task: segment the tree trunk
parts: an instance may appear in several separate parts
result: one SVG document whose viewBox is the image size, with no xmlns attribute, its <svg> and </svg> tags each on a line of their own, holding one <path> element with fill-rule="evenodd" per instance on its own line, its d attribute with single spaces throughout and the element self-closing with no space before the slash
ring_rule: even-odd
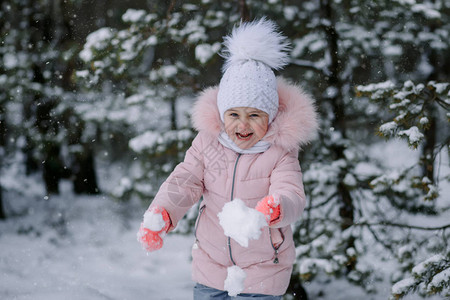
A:
<svg viewBox="0 0 450 300">
<path fill-rule="evenodd" d="M 429 122 L 429 128 L 425 132 L 425 140 L 424 145 L 422 149 L 422 176 L 427 178 L 434 182 L 435 182 L 434 165 L 434 154 L 435 148 L 437 144 L 437 112 L 435 106 L 436 104 L 430 100 L 427 104 L 425 108 Z M 445 79 L 447 70 L 442 71 L 442 61 L 441 63 L 435 49 L 429 48 L 426 54 L 429 63 L 433 66 L 433 70 L 429 76 L 428 75 L 427 81 L 438 81 L 442 80 L 441 76 L 442 74 Z M 429 29 L 432 33 L 436 29 L 432 27 Z"/>
<path fill-rule="evenodd" d="M 424 145 L 422 149 L 422 157 L 423 161 L 422 168 L 422 176 L 429 179 L 433 182 L 435 181 L 434 166 L 434 151 L 437 143 L 436 134 L 437 129 L 436 122 L 437 122 L 435 114 L 435 110 L 432 103 L 428 109 L 429 113 L 428 115 L 429 121 L 429 128 L 425 132 L 425 140 Z"/>
<path fill-rule="evenodd" d="M 171 130 L 177 130 L 177 119 L 176 102 L 176 97 L 173 97 L 170 101 L 171 119 Z"/>
<path fill-rule="evenodd" d="M 64 117 L 64 122 L 68 131 L 69 145 L 81 145 L 82 151 L 74 154 L 71 160 L 72 164 L 69 171 L 64 171 L 71 174 L 64 174 L 64 178 L 72 174 L 73 181 L 73 191 L 77 194 L 97 194 L 99 191 L 94 160 L 94 152 L 92 148 L 82 142 L 82 136 L 85 129 L 84 122 L 80 119 L 72 125 L 71 119 L 79 119 L 71 109 Z M 59 39 L 58 43 L 64 48 L 67 43 L 71 43 L 75 38 L 74 33 L 74 29 L 71 24 L 70 19 L 70 11 L 74 8 L 64 1 L 54 5 L 54 10 L 55 18 L 59 18 Z M 75 91 L 76 87 L 73 81 L 73 75 L 76 64 L 77 55 L 68 61 L 64 67 L 63 75 L 60 83 L 62 88 L 67 91 Z M 98 4 L 104 6 L 105 2 L 102 1 Z"/>
<path fill-rule="evenodd" d="M 6 214 L 4 210 L 3 199 L 2 187 L 0 183 L 0 220 L 5 220 L 6 218 Z"/>
<path fill-rule="evenodd" d="M 1 104 L 0 105 L 0 147 L 5 147 L 6 145 L 7 132 L 6 115 L 6 111 L 5 107 Z"/>
<path fill-rule="evenodd" d="M 307 292 L 306 291 L 302 285 L 300 278 L 298 275 L 292 275 L 290 281 L 290 282 L 286 295 L 291 295 L 294 299 L 299 300 L 308 300 Z"/>
<path fill-rule="evenodd" d="M 44 146 L 45 155 L 43 163 L 42 161 L 43 169 L 43 177 L 46 188 L 47 194 L 59 194 L 59 181 L 60 183 L 63 167 L 60 157 L 60 146 L 53 142 L 49 142 Z"/>
<path fill-rule="evenodd" d="M 0 151 L 2 151 L 1 148 L 6 148 L 6 135 L 7 131 L 5 119 L 6 119 L 6 115 L 5 114 L 6 112 L 3 105 L 0 105 Z M 4 210 L 3 200 L 2 195 L 2 187 L 0 182 L 0 219 L 6 219 L 6 214 Z M 1 174 L 1 169 L 3 165 L 3 160 L 5 157 L 5 153 L 0 153 L 0 172 Z M 2 150 L 5 151 L 7 150 Z"/>
<path fill-rule="evenodd" d="M 334 117 L 332 124 L 335 130 L 341 134 L 342 139 L 346 139 L 346 120 L 345 105 L 342 94 L 343 84 L 340 79 L 341 65 L 341 60 L 339 56 L 338 42 L 339 36 L 335 29 L 333 19 L 333 9 L 331 6 L 331 0 L 321 0 L 321 9 L 324 19 L 329 21 L 325 28 L 325 32 L 331 61 L 329 67 L 330 74 L 328 77 L 328 86 L 333 87 L 336 92 L 330 99 L 332 105 Z M 354 206 L 351 194 L 344 182 L 347 172 L 344 170 L 339 176 L 339 182 L 337 188 L 339 203 L 340 203 L 339 214 L 341 218 L 341 230 L 343 231 L 352 226 L 354 219 Z M 344 151 L 345 147 L 340 144 L 331 147 L 336 160 L 345 159 Z M 350 248 L 354 247 L 355 238 L 348 238 L 346 248 Z M 347 266 L 347 270 L 351 271 L 356 264 L 356 260 Z"/>
<path fill-rule="evenodd" d="M 96 171 L 95 173 L 94 154 L 91 148 L 83 144 L 83 151 L 75 154 L 75 161 L 72 167 L 74 178 L 73 184 L 74 192 L 77 194 L 98 194 L 99 190 L 97 182 Z"/>
<path fill-rule="evenodd" d="M 59 132 L 59 122 L 54 117 L 53 111 L 58 104 L 59 99 L 40 93 L 35 91 L 33 100 L 31 102 L 32 108 L 23 108 L 30 112 L 29 118 L 34 119 L 34 125 L 38 131 L 40 138 L 39 145 L 35 145 L 32 141 L 28 147 L 32 156 L 36 146 L 41 154 L 42 171 L 43 179 L 45 183 L 47 193 L 52 194 L 59 193 L 59 182 L 61 178 L 61 172 L 63 168 L 63 164 L 60 158 L 60 153 L 61 147 L 58 143 L 56 137 Z M 53 38 L 59 38 L 61 35 L 56 28 L 55 24 L 58 24 L 57 20 L 53 20 L 51 11 L 47 11 L 41 22 L 34 22 L 32 14 L 30 17 L 31 30 L 32 34 L 29 42 L 31 47 L 29 51 L 40 51 L 39 46 L 43 41 L 54 42 Z M 44 69 L 43 62 L 35 62 L 33 66 L 33 81 L 44 86 L 48 84 L 48 80 L 44 76 Z M 33 136 L 28 135 L 26 140 L 34 141 Z M 55 46 L 59 43 L 56 40 Z"/>
<path fill-rule="evenodd" d="M 241 19 L 242 21 L 247 22 L 245 21 L 250 21 L 250 12 L 245 0 L 239 0 L 239 8 Z"/>
</svg>

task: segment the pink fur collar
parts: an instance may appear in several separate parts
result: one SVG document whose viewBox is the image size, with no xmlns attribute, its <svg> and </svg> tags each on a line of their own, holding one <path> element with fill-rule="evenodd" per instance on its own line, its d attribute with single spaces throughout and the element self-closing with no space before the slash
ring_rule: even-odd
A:
<svg viewBox="0 0 450 300">
<path fill-rule="evenodd" d="M 300 147 L 308 143 L 315 138 L 318 129 L 318 125 L 316 109 L 312 97 L 305 93 L 301 87 L 297 85 L 289 83 L 280 76 L 277 80 L 279 100 L 279 107 L 277 115 L 270 125 L 264 140 L 280 147 L 288 151 L 298 151 Z M 203 131 L 218 137 L 223 128 L 223 124 L 220 118 L 218 109 L 216 104 L 217 100 L 218 87 L 212 87 L 203 91 L 194 105 L 192 113 L 192 120 L 194 128 L 199 131 Z"/>
</svg>

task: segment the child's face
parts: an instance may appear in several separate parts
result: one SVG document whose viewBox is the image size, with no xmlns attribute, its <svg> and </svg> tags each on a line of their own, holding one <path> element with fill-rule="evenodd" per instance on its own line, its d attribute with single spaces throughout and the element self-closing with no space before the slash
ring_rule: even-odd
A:
<svg viewBox="0 0 450 300">
<path fill-rule="evenodd" d="M 248 149 L 255 145 L 260 140 L 264 137 L 268 129 L 268 114 L 256 108 L 244 107 L 238 107 L 236 108 L 231 108 L 225 112 L 224 117 L 225 131 L 234 143 L 241 149 Z"/>
</svg>

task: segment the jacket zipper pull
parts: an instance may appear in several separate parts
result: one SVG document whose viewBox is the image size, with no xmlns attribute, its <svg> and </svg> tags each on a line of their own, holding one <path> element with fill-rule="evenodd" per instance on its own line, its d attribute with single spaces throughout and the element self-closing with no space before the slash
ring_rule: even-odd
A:
<svg viewBox="0 0 450 300">
<path fill-rule="evenodd" d="M 278 264 L 279 263 L 278 254 L 278 250 L 275 250 L 275 258 L 273 262 L 274 264 Z"/>
<path fill-rule="evenodd" d="M 199 242 L 197 238 L 194 243 L 192 248 L 193 250 L 197 250 L 199 248 L 198 243 L 199 245 Z"/>
</svg>

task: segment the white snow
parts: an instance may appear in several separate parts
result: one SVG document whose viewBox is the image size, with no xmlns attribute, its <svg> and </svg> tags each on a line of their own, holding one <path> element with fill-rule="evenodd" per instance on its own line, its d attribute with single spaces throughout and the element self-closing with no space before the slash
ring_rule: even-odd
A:
<svg viewBox="0 0 450 300">
<path fill-rule="evenodd" d="M 392 121 L 384 124 L 379 127 L 380 132 L 388 136 L 394 133 L 398 126 L 396 122 Z"/>
<path fill-rule="evenodd" d="M 136 233 L 146 207 L 137 201 L 121 202 L 114 201 L 105 195 L 91 196 L 75 196 L 64 180 L 61 184 L 61 196 L 46 195 L 40 178 L 24 177 L 17 167 L 12 170 L 1 174 L 0 178 L 3 188 L 4 203 L 9 219 L 0 222 L 0 299 L 29 300 L 58 300 L 149 299 L 192 300 L 192 289 L 195 284 L 191 279 L 191 248 L 195 238 L 191 235 L 168 234 L 165 238 L 163 249 L 147 254 L 136 240 Z M 392 284 L 389 279 L 372 282 L 376 287 L 373 295 L 342 278 L 332 279 L 328 276 L 319 274 L 313 281 L 303 281 L 310 299 L 331 300 L 388 299 Z M 395 140 L 387 143 L 381 143 L 372 147 L 372 155 L 382 159 L 394 169 L 404 167 L 418 154 L 401 141 Z M 110 166 L 108 170 L 100 168 L 99 179 L 110 186 L 101 188 L 106 192 L 111 191 L 115 183 L 125 176 L 123 168 Z M 320 268 L 324 273 L 336 271 L 336 265 L 318 260 L 308 262 L 306 257 L 300 261 L 304 273 L 310 268 Z M 378 251 L 373 261 L 379 265 L 381 274 L 391 274 L 396 266 L 389 261 L 379 261 Z M 448 279 L 449 272 L 447 268 L 434 277 L 430 287 Z M 448 151 L 442 153 L 443 165 L 439 172 L 448 174 Z M 440 225 L 435 222 L 448 220 L 448 216 L 437 220 L 423 219 L 423 226 Z M 410 294 L 404 300 L 419 300 L 424 298 L 417 294 Z M 237 270 L 228 277 L 236 280 L 234 287 L 239 283 Z M 333 256 L 334 261 L 346 262 L 346 256 Z M 449 184 L 444 183 L 442 194 L 448 196 Z M 448 207 L 448 200 L 442 199 L 440 206 L 443 210 Z M 434 263 L 440 258 L 436 256 L 425 260 Z M 435 296 L 428 299 L 437 300 L 443 297 Z M 395 289 L 401 290 L 400 283 Z M 369 251 L 372 244 L 367 244 Z M 15 195 L 14 190 L 21 191 Z"/>
<path fill-rule="evenodd" d="M 196 59 L 200 61 L 203 64 L 207 62 L 219 51 L 221 46 L 220 43 L 214 43 L 213 45 L 207 44 L 202 44 L 198 45 L 195 49 L 195 55 Z"/>
<path fill-rule="evenodd" d="M 152 46 L 156 46 L 158 41 L 158 38 L 155 36 L 151 36 L 147 39 L 146 43 L 147 45 Z"/>
<path fill-rule="evenodd" d="M 444 92 L 450 84 L 448 83 L 437 83 L 433 81 L 429 82 L 430 83 L 428 84 L 432 86 L 436 89 L 436 93 L 438 93 L 439 94 Z"/>
<path fill-rule="evenodd" d="M 190 249 L 194 240 L 192 236 L 172 234 L 165 237 L 163 249 L 147 254 L 136 240 L 136 234 L 145 208 L 139 203 L 118 203 L 104 196 L 76 196 L 67 191 L 60 196 L 50 196 L 46 200 L 29 198 L 29 195 L 17 197 L 8 202 L 7 208 L 17 213 L 28 206 L 28 214 L 24 216 L 13 216 L 5 221 L 0 221 L 0 299 L 29 300 L 61 300 L 144 299 L 192 300 L 192 290 L 195 283 L 191 281 Z M 27 189 L 37 189 L 34 185 Z"/>
<path fill-rule="evenodd" d="M 412 273 L 417 275 L 418 276 L 423 276 L 426 271 L 428 266 L 436 263 L 444 259 L 444 256 L 440 254 L 438 254 L 431 256 L 431 257 L 417 265 L 412 269 Z"/>
<path fill-rule="evenodd" d="M 3 58 L 3 64 L 6 69 L 14 69 L 19 63 L 19 62 L 16 55 L 12 53 L 4 53 Z"/>
<path fill-rule="evenodd" d="M 357 181 L 355 177 L 350 173 L 347 173 L 345 177 L 343 183 L 344 181 L 344 184 L 350 187 L 355 187 L 357 185 Z"/>
<path fill-rule="evenodd" d="M 420 122 L 421 125 L 424 125 L 429 123 L 429 119 L 426 117 L 422 117 L 419 122 Z"/>
<path fill-rule="evenodd" d="M 143 226 L 149 230 L 157 232 L 164 228 L 165 224 L 165 222 L 161 213 L 156 213 L 153 211 L 147 211 L 144 215 Z"/>
<path fill-rule="evenodd" d="M 393 285 L 391 290 L 393 295 L 401 295 L 405 293 L 415 285 L 415 281 L 414 278 L 410 277 L 400 281 Z"/>
<path fill-rule="evenodd" d="M 142 152 L 145 149 L 149 148 L 153 148 L 161 138 L 161 136 L 158 132 L 152 131 L 148 131 L 143 134 L 134 138 L 129 141 L 129 147 L 134 151 L 138 153 Z"/>
<path fill-rule="evenodd" d="M 165 237 L 163 249 L 147 254 L 136 240 L 136 233 L 145 208 L 139 203 L 121 203 L 115 202 L 105 196 L 76 196 L 66 190 L 59 196 L 46 197 L 48 201 L 31 195 L 44 194 L 42 186 L 9 174 L 0 178 L 4 188 L 11 179 L 25 187 L 24 194 L 10 199 L 6 194 L 7 211 L 18 214 L 0 223 L 0 299 L 29 300 L 66 300 L 141 299 L 192 300 L 192 290 L 195 284 L 191 279 L 190 255 L 194 238 L 190 235 L 169 234 Z M 380 286 L 375 294 L 369 295 L 360 288 L 345 281 L 337 279 L 331 282 L 327 276 L 314 282 L 303 282 L 311 299 L 331 300 L 386 299 L 389 292 L 389 283 Z M 237 292 L 239 283 L 243 281 L 238 269 L 234 268 L 230 273 L 228 288 L 235 287 Z M 58 225 L 49 226 L 53 219 L 60 220 L 60 227 L 66 228 L 66 235 L 61 235 L 56 229 Z M 419 295 L 410 295 L 404 300 L 421 300 Z M 18 215 L 25 208 L 29 214 Z"/>
<path fill-rule="evenodd" d="M 391 45 L 387 43 L 383 43 L 385 44 L 381 47 L 384 55 L 389 57 L 390 56 L 401 56 L 403 53 L 403 49 L 401 46 L 397 45 Z"/>
<path fill-rule="evenodd" d="M 160 71 L 163 77 L 167 78 L 171 78 L 176 76 L 178 73 L 177 67 L 173 65 L 168 65 L 160 68 Z"/>
<path fill-rule="evenodd" d="M 237 266 L 232 266 L 227 268 L 227 277 L 225 280 L 224 284 L 224 288 L 227 292 L 228 290 L 228 295 L 232 297 L 235 296 L 240 293 L 244 290 L 244 283 L 246 276 L 246 274 L 244 270 Z"/>
<path fill-rule="evenodd" d="M 166 65 L 156 69 L 152 70 L 149 74 L 149 79 L 152 81 L 156 81 L 160 79 L 165 80 L 167 80 L 174 77 L 178 75 L 178 71 L 177 66 L 173 65 Z"/>
<path fill-rule="evenodd" d="M 423 14 L 426 18 L 431 19 L 441 19 L 441 13 L 428 5 L 424 4 L 416 4 L 412 6 L 411 9 L 414 12 L 419 12 Z"/>
<path fill-rule="evenodd" d="M 294 6 L 287 6 L 283 8 L 283 13 L 285 18 L 290 21 L 293 21 L 296 17 L 299 11 L 298 7 Z"/>
<path fill-rule="evenodd" d="M 87 36 L 85 46 L 84 44 L 84 49 L 80 52 L 79 56 L 82 60 L 86 62 L 90 61 L 93 57 L 92 49 L 100 50 L 108 46 L 107 41 L 111 39 L 114 35 L 114 30 L 110 28 L 104 27 L 98 30 L 91 33 Z"/>
<path fill-rule="evenodd" d="M 301 275 L 307 275 L 313 272 L 314 269 L 320 269 L 326 272 L 327 273 L 332 273 L 336 268 L 336 266 L 332 264 L 329 260 L 324 259 L 306 258 L 302 260 L 299 266 L 299 271 Z"/>
<path fill-rule="evenodd" d="M 424 136 L 419 130 L 416 126 L 414 126 L 406 130 L 401 131 L 397 134 L 400 136 L 404 136 L 408 137 L 409 143 L 412 144 L 420 142 L 424 137 Z"/>
<path fill-rule="evenodd" d="M 364 86 L 357 86 L 357 90 L 364 92 L 373 93 L 370 98 L 374 100 L 384 98 L 383 93 L 392 89 L 395 88 L 395 84 L 391 81 L 389 80 L 384 82 L 371 84 Z"/>
<path fill-rule="evenodd" d="M 138 44 L 139 42 L 139 37 L 137 36 L 131 36 L 122 43 L 121 46 L 122 50 L 120 54 L 121 59 L 126 60 L 132 60 L 136 58 L 138 56 L 139 52 L 138 52 L 140 49 Z"/>
<path fill-rule="evenodd" d="M 428 285 L 428 289 L 431 293 L 432 290 L 437 288 L 446 284 L 448 287 L 450 280 L 450 268 L 447 268 L 434 276 L 432 280 Z"/>
<path fill-rule="evenodd" d="M 76 71 L 76 76 L 80 78 L 87 78 L 89 75 L 89 71 L 87 70 L 83 70 L 79 71 Z"/>
<path fill-rule="evenodd" d="M 244 247 L 248 247 L 249 240 L 258 240 L 262 232 L 261 229 L 265 226 L 267 226 L 267 222 L 264 215 L 260 212 L 252 208 L 247 207 L 243 201 L 239 199 L 234 199 L 234 200 L 225 204 L 222 210 L 218 215 L 220 224 L 224 230 L 226 236 L 230 237 Z"/>
<path fill-rule="evenodd" d="M 129 141 L 129 147 L 134 151 L 138 153 L 144 152 L 147 149 L 151 149 L 158 146 L 162 146 L 166 142 L 173 141 L 177 141 L 181 142 L 185 141 L 189 139 L 193 136 L 193 132 L 188 129 L 182 129 L 180 130 L 173 130 L 162 133 L 155 131 L 147 131 L 140 135 L 135 137 Z"/>
<path fill-rule="evenodd" d="M 141 20 L 145 17 L 146 13 L 146 11 L 144 10 L 128 9 L 122 17 L 122 19 L 124 22 L 128 22 L 133 23 L 137 22 Z"/>
</svg>

